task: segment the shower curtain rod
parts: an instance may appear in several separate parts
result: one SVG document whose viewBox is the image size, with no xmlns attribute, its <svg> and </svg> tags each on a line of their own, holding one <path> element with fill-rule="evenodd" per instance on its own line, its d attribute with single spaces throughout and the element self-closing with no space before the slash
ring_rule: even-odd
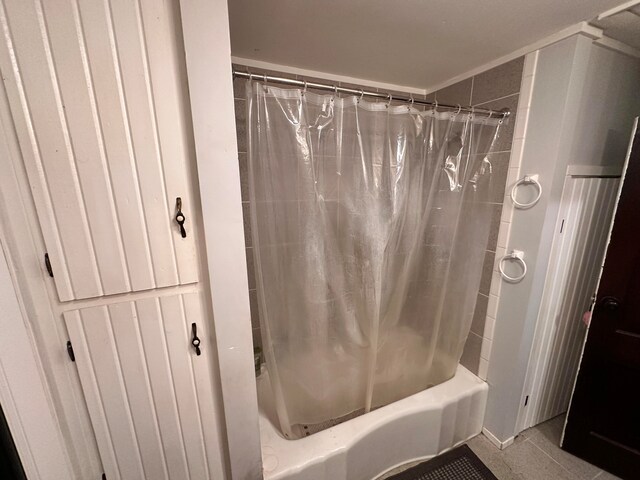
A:
<svg viewBox="0 0 640 480">
<path fill-rule="evenodd" d="M 343 87 L 331 84 L 313 82 L 282 77 L 251 73 L 247 71 L 233 70 L 233 77 L 240 78 L 262 80 L 262 81 L 302 87 L 306 87 L 321 90 L 331 91 L 335 93 L 343 93 L 376 98 L 383 98 L 389 100 L 394 100 L 403 101 L 411 104 L 415 104 L 431 106 L 436 109 L 441 108 L 452 110 L 459 112 L 471 113 L 492 118 L 499 118 L 506 119 L 510 114 L 509 110 L 496 111 L 468 106 L 452 105 L 426 101 L 404 96 L 395 96 L 390 93 L 368 91 L 366 90 Z"/>
</svg>

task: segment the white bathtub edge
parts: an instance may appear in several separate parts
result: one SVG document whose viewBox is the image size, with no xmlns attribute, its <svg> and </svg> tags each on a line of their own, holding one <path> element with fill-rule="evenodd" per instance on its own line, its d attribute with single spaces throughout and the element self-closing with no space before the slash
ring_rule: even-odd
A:
<svg viewBox="0 0 640 480">
<path fill-rule="evenodd" d="M 389 468 L 383 472 L 377 475 L 373 480 L 377 480 L 395 469 L 396 469 L 408 464 L 422 462 L 429 460 L 437 456 L 452 450 L 457 447 L 462 445 L 479 434 L 471 434 L 468 438 L 464 439 L 445 449 L 437 453 L 437 454 L 422 456 L 403 461 Z"/>
<path fill-rule="evenodd" d="M 446 382 L 311 436 L 298 440 L 287 440 L 281 437 L 269 420 L 261 414 L 260 422 L 262 446 L 266 480 L 321 480 L 328 478 L 339 480 L 354 480 L 357 476 L 367 480 L 378 477 L 391 470 L 409 462 L 428 459 L 465 442 L 481 432 L 488 393 L 488 385 L 463 367 L 459 366 L 455 376 Z M 421 439 L 408 447 L 424 449 L 424 455 L 405 454 L 396 452 L 396 459 L 390 458 L 385 464 L 378 467 L 372 464 L 371 459 L 359 458 L 357 451 L 363 449 L 369 453 L 378 450 L 380 455 L 372 455 L 379 463 L 385 460 L 381 457 L 394 456 L 383 445 L 390 440 L 392 444 L 393 437 Z M 409 425 L 402 425 L 410 419 Z M 415 433 L 409 430 L 415 426 Z M 433 434 L 424 436 L 427 431 Z"/>
</svg>

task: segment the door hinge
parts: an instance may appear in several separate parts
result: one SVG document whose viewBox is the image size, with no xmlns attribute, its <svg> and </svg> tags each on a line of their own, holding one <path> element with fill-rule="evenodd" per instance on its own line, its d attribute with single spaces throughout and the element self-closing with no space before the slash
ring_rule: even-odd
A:
<svg viewBox="0 0 640 480">
<path fill-rule="evenodd" d="M 47 271 L 49 275 L 49 276 L 53 278 L 54 276 L 48 253 L 45 253 L 44 257 L 45 265 Z"/>
<path fill-rule="evenodd" d="M 529 396 L 528 394 L 525 398 L 524 405 L 525 406 L 527 406 L 529 398 Z"/>
<path fill-rule="evenodd" d="M 72 362 L 75 362 L 75 356 L 71 341 L 67 341 L 66 347 L 69 357 Z"/>
</svg>

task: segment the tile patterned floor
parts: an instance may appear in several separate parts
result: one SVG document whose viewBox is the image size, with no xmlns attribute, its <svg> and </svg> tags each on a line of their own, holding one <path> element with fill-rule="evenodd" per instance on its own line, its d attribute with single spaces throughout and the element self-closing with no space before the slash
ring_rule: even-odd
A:
<svg viewBox="0 0 640 480">
<path fill-rule="evenodd" d="M 470 440 L 467 444 L 494 474 L 500 480 L 620 480 L 616 477 L 560 449 L 559 444 L 564 421 L 564 414 L 539 425 L 523 432 L 516 439 L 514 443 L 503 450 L 498 449 L 484 435 L 480 435 Z M 414 462 L 395 469 L 378 480 L 383 480 L 421 462 Z"/>
<path fill-rule="evenodd" d="M 564 421 L 564 414 L 521 433 L 512 445 L 503 450 L 499 450 L 484 435 L 479 435 L 468 442 L 469 446 L 489 468 L 499 480 L 613 480 L 618 478 L 560 449 L 559 444 Z"/>
</svg>

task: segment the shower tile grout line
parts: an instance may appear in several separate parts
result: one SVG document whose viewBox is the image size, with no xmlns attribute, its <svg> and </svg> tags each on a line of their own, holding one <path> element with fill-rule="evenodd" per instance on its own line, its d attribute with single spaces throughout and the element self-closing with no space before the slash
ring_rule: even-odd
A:
<svg viewBox="0 0 640 480">
<path fill-rule="evenodd" d="M 508 99 L 508 98 L 520 95 L 520 92 L 510 94 L 506 95 L 489 100 L 473 105 L 475 107 L 477 107 L 485 105 L 496 101 Z M 515 116 L 515 112 L 511 112 L 514 116 Z"/>
</svg>

